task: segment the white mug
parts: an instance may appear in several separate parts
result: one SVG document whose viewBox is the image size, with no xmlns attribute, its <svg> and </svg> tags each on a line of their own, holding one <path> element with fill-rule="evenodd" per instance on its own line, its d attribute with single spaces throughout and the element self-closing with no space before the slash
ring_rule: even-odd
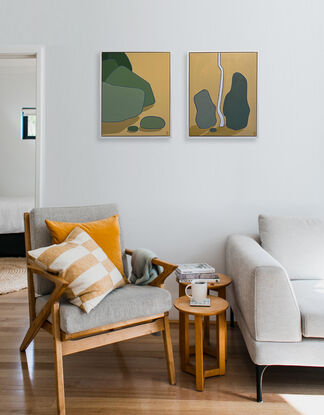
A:
<svg viewBox="0 0 324 415">
<path fill-rule="evenodd" d="M 185 294 L 190 298 L 192 298 L 197 301 L 201 301 L 207 298 L 207 282 L 203 282 L 198 279 L 194 280 L 193 280 L 191 284 L 187 285 L 185 289 Z M 192 292 L 192 296 L 188 295 L 187 291 L 191 286 Z"/>
</svg>

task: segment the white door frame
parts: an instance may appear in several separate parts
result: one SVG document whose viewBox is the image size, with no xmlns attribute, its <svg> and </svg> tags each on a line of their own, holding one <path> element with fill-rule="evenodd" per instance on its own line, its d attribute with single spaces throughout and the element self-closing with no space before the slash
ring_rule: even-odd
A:
<svg viewBox="0 0 324 415">
<path fill-rule="evenodd" d="M 43 153 L 44 133 L 45 95 L 44 91 L 45 81 L 44 49 L 42 46 L 26 45 L 20 46 L 14 45 L 4 46 L 0 45 L 0 52 L 1 58 L 5 58 L 7 54 L 9 58 L 24 58 L 24 57 L 28 58 L 32 56 L 36 57 L 36 129 L 35 152 L 35 206 L 39 207 L 43 205 L 42 200 L 42 183 L 43 161 L 44 160 Z"/>
</svg>

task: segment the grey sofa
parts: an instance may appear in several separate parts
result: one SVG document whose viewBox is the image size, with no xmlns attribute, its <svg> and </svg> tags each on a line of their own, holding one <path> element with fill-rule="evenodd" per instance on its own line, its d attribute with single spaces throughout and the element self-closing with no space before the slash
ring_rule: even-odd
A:
<svg viewBox="0 0 324 415">
<path fill-rule="evenodd" d="M 251 358 L 256 366 L 257 401 L 262 402 L 262 380 L 265 369 L 272 365 L 301 366 L 324 366 L 324 221 L 291 217 L 259 216 L 259 236 L 233 235 L 228 238 L 226 246 L 226 264 L 227 272 L 234 280 L 228 291 L 228 297 Z"/>
</svg>

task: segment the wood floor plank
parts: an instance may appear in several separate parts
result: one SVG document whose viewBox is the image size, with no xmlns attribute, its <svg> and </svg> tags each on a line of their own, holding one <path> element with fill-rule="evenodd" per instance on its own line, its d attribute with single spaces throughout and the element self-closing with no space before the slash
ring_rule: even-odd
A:
<svg viewBox="0 0 324 415">
<path fill-rule="evenodd" d="M 305 395 L 310 399 L 315 395 L 324 395 L 324 368 L 278 367 L 268 369 L 264 377 L 263 405 L 255 403 L 255 380 L 254 366 L 250 360 L 244 343 L 238 328 L 228 330 L 228 358 L 225 376 L 206 379 L 204 392 L 195 391 L 195 377 L 180 370 L 178 335 L 178 326 L 172 323 L 171 330 L 176 370 L 177 384 L 171 387 L 168 382 L 168 374 L 166 369 L 162 336 L 148 336 L 64 357 L 64 371 L 67 414 L 82 415 L 103 414 L 122 415 L 126 414 L 145 415 L 175 414 L 260 415 L 301 415 L 301 413 L 285 399 L 285 395 Z M 53 344 L 51 336 L 42 330 L 27 350 L 26 354 L 19 352 L 19 346 L 28 325 L 27 290 L 0 296 L 0 415 L 19 414 L 56 415 L 56 394 L 55 385 Z M 215 366 L 214 358 L 205 355 L 206 368 Z M 190 344 L 194 344 L 194 330 L 192 326 L 190 336 Z M 215 330 L 211 330 L 211 343 L 215 341 L 214 334 Z"/>
</svg>

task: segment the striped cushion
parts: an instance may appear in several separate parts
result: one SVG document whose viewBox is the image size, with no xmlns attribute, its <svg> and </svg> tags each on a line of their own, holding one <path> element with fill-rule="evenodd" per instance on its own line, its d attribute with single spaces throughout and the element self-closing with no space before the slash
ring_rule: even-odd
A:
<svg viewBox="0 0 324 415">
<path fill-rule="evenodd" d="M 66 296 L 70 302 L 88 313 L 110 292 L 116 288 L 123 286 L 125 282 L 120 272 L 94 240 L 90 237 L 88 233 L 76 226 L 62 243 L 29 251 L 28 255 L 42 268 L 59 275 L 70 283 L 65 292 Z"/>
</svg>

